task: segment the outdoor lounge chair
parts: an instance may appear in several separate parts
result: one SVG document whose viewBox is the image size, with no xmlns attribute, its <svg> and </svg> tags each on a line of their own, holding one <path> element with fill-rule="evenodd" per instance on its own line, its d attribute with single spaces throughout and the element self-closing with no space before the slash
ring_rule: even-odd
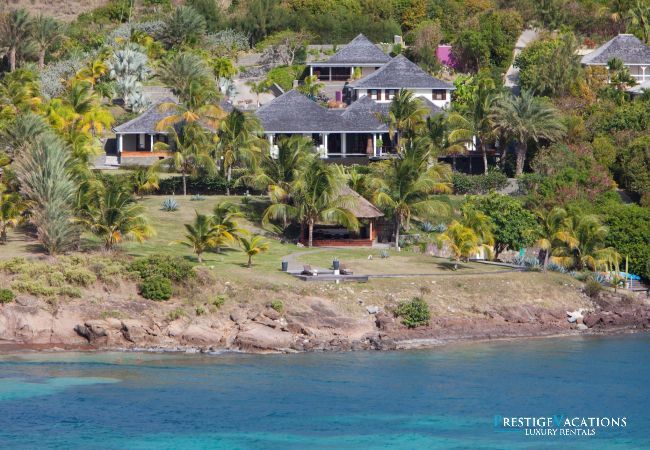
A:
<svg viewBox="0 0 650 450">
<path fill-rule="evenodd" d="M 341 263 L 339 269 L 340 274 L 343 275 L 353 275 L 353 271 L 346 266 L 346 265 Z"/>
<path fill-rule="evenodd" d="M 317 271 L 313 269 L 312 268 L 310 265 L 304 265 L 303 267 L 303 271 L 300 273 L 303 275 L 315 276 L 317 275 Z"/>
</svg>

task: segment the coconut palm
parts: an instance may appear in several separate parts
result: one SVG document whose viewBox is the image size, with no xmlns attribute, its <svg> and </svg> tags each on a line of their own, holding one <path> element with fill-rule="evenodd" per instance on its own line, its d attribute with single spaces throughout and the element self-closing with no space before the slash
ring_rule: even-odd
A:
<svg viewBox="0 0 650 450">
<path fill-rule="evenodd" d="M 605 247 L 604 243 L 608 232 L 607 226 L 602 225 L 597 215 L 572 216 L 566 222 L 566 231 L 558 236 L 559 245 L 554 249 L 552 260 L 567 267 L 574 267 L 578 270 L 586 269 L 594 270 L 618 265 L 621 259 L 620 255 L 611 247 Z"/>
<path fill-rule="evenodd" d="M 429 148 L 423 140 L 408 141 L 402 157 L 380 162 L 374 165 L 371 175 L 371 187 L 374 191 L 373 202 L 393 217 L 395 229 L 395 245 L 398 249 L 401 228 L 409 229 L 411 219 L 425 221 L 433 216 L 448 215 L 450 211 L 449 204 L 430 197 L 434 193 L 451 193 L 451 173 L 447 165 L 443 165 L 431 160 Z"/>
<path fill-rule="evenodd" d="M 489 216 L 480 211 L 470 208 L 468 208 L 463 211 L 462 220 L 462 225 L 470 229 L 474 232 L 478 239 L 479 244 L 483 246 L 487 249 L 491 248 L 495 243 L 493 234 L 494 230 L 494 226 Z"/>
<path fill-rule="evenodd" d="M 18 69 L 13 72 L 4 75 L 0 83 L 0 119 L 10 122 L 18 116 L 29 111 L 34 112 L 38 112 L 42 104 L 42 99 L 40 96 L 39 77 L 34 71 L 22 69 Z"/>
<path fill-rule="evenodd" d="M 250 80 L 245 83 L 249 86 L 250 92 L 256 95 L 256 104 L 259 108 L 260 104 L 260 95 L 269 91 L 271 83 L 267 80 L 262 80 L 257 82 Z"/>
<path fill-rule="evenodd" d="M 263 224 L 268 224 L 271 219 L 280 220 L 285 218 L 292 218 L 298 220 L 303 228 L 307 227 L 309 248 L 313 246 L 313 232 L 314 226 L 317 222 L 338 223 L 353 231 L 357 231 L 360 224 L 350 208 L 354 207 L 352 199 L 340 195 L 340 189 L 344 184 L 344 180 L 337 176 L 335 169 L 331 166 L 325 164 L 319 159 L 313 158 L 302 172 L 300 176 L 292 185 L 293 197 L 291 203 L 275 203 L 270 205 L 265 212 L 263 219 Z"/>
<path fill-rule="evenodd" d="M 159 176 L 156 165 L 149 168 L 138 168 L 131 176 L 131 180 L 133 184 L 136 194 L 143 198 L 144 194 L 158 189 L 159 185 Z"/>
<path fill-rule="evenodd" d="M 60 22 L 49 16 L 39 15 L 33 22 L 31 37 L 36 44 L 38 49 L 38 65 L 40 69 L 44 69 L 46 52 L 60 40 L 63 36 L 63 28 Z"/>
<path fill-rule="evenodd" d="M 522 175 L 527 153 L 529 140 L 537 143 L 541 140 L 555 141 L 561 138 L 567 130 L 557 110 L 543 99 L 535 97 L 531 91 L 523 91 L 519 97 L 508 94 L 501 95 L 495 102 L 492 112 L 489 117 L 493 125 L 493 132 L 499 136 L 503 136 L 516 142 L 516 175 Z"/>
<path fill-rule="evenodd" d="M 556 247 L 559 241 L 571 247 L 577 244 L 576 240 L 567 229 L 568 221 L 569 218 L 566 210 L 560 207 L 555 207 L 548 211 L 537 210 L 536 213 L 541 231 L 541 235 L 537 241 L 536 245 L 542 249 L 545 253 L 543 266 L 545 271 L 555 246 Z"/>
<path fill-rule="evenodd" d="M 457 269 L 458 262 L 462 260 L 466 261 L 475 254 L 479 252 L 485 245 L 481 243 L 479 238 L 475 232 L 470 228 L 454 220 L 448 227 L 446 231 L 437 236 L 438 247 L 441 248 L 446 244 L 451 252 L 454 263 L 454 269 Z"/>
<path fill-rule="evenodd" d="M 87 204 L 79 214 L 79 222 L 95 235 L 102 239 L 106 250 L 111 250 L 124 240 L 134 240 L 141 242 L 155 235 L 155 231 L 144 214 L 144 207 L 136 203 L 131 194 L 119 186 L 108 186 L 90 196 Z"/>
<path fill-rule="evenodd" d="M 635 0 L 630 7 L 631 24 L 639 28 L 644 40 L 648 44 L 650 44 L 650 4 L 644 0 Z"/>
<path fill-rule="evenodd" d="M 216 205 L 213 210 L 213 214 L 211 218 L 213 226 L 215 229 L 215 249 L 217 253 L 221 253 L 221 248 L 225 245 L 229 245 L 234 243 L 240 241 L 241 237 L 249 234 L 248 230 L 241 227 L 238 221 L 243 218 L 243 214 L 235 204 L 230 202 L 225 201 Z"/>
<path fill-rule="evenodd" d="M 448 123 L 451 129 L 448 137 L 451 146 L 455 146 L 459 145 L 466 146 L 478 146 L 483 158 L 483 163 L 484 173 L 488 174 L 487 151 L 487 144 L 492 134 L 492 129 L 490 119 L 490 111 L 496 97 L 496 89 L 494 81 L 490 78 L 486 77 L 479 80 L 469 106 L 467 115 L 463 115 L 457 112 L 451 113 L 448 118 Z"/>
<path fill-rule="evenodd" d="M 24 44 L 30 39 L 33 27 L 32 21 L 27 10 L 23 9 L 16 9 L 0 17 L 0 44 L 7 49 L 7 55 L 11 73 L 16 69 L 16 57 L 17 49 Z"/>
<path fill-rule="evenodd" d="M 102 59 L 93 59 L 85 66 L 77 72 L 76 76 L 76 80 L 89 82 L 92 86 L 96 86 L 99 79 L 108 73 L 109 69 Z"/>
<path fill-rule="evenodd" d="M 5 244 L 7 241 L 7 235 L 8 229 L 16 227 L 23 219 L 23 214 L 27 209 L 27 204 L 19 193 L 14 193 L 4 192 L 0 184 L 0 244 Z"/>
<path fill-rule="evenodd" d="M 242 250 L 248 257 L 247 267 L 249 268 L 252 267 L 252 257 L 264 252 L 268 251 L 269 247 L 269 243 L 262 236 L 256 235 L 249 238 L 251 239 L 241 237 Z"/>
<path fill-rule="evenodd" d="M 394 97 L 390 105 L 388 115 L 380 118 L 388 125 L 391 140 L 397 143 L 400 150 L 404 148 L 400 140 L 412 138 L 422 127 L 429 112 L 420 99 L 414 96 L 412 92 L 402 88 Z"/>
<path fill-rule="evenodd" d="M 216 166 L 208 150 L 211 144 L 211 137 L 199 123 L 187 123 L 181 129 L 169 128 L 168 136 L 173 145 L 161 142 L 157 142 L 154 147 L 158 151 L 168 151 L 173 149 L 172 157 L 164 162 L 170 162 L 175 171 L 181 172 L 183 188 L 183 195 L 187 196 L 187 176 L 202 172 L 210 174 L 215 172 Z"/>
<path fill-rule="evenodd" d="M 318 75 L 312 75 L 305 78 L 302 85 L 298 86 L 297 90 L 313 100 L 315 100 L 319 96 L 323 89 L 325 85 L 318 82 Z"/>
<path fill-rule="evenodd" d="M 235 109 L 221 122 L 218 135 L 219 139 L 216 148 L 217 155 L 223 165 L 221 167 L 227 179 L 226 195 L 230 195 L 230 187 L 232 176 L 232 167 L 237 163 L 243 163 L 250 167 L 254 167 L 256 162 L 262 154 L 262 150 L 268 146 L 268 141 L 260 137 L 262 129 L 259 121 L 253 116 Z"/>
<path fill-rule="evenodd" d="M 195 212 L 196 216 L 193 224 L 184 224 L 187 231 L 184 241 L 179 241 L 181 244 L 191 248 L 197 256 L 198 262 L 202 264 L 202 256 L 204 252 L 215 246 L 216 239 L 215 228 L 210 217 Z"/>
</svg>

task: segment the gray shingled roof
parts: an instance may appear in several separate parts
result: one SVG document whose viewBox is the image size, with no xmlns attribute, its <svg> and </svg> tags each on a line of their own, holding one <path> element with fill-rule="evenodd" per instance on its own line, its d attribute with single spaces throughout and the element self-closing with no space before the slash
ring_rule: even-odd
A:
<svg viewBox="0 0 650 450">
<path fill-rule="evenodd" d="M 351 83 L 350 86 L 356 89 L 396 89 L 405 88 L 434 89 L 443 89 L 454 90 L 453 85 L 433 77 L 428 74 L 417 65 L 402 55 L 398 55 L 385 65 L 371 74 L 357 81 Z"/>
<path fill-rule="evenodd" d="M 340 115 L 321 106 L 295 90 L 290 90 L 258 109 L 256 113 L 265 131 L 279 133 L 302 132 L 312 132 L 343 131 L 345 124 Z"/>
<path fill-rule="evenodd" d="M 164 133 L 156 130 L 157 124 L 163 119 L 177 113 L 172 109 L 163 112 L 159 105 L 166 103 L 178 103 L 172 98 L 165 98 L 158 101 L 140 115 L 131 120 L 113 128 L 114 132 L 124 134 L 141 134 L 139 133 L 149 134 Z M 230 113 L 234 108 L 231 103 L 225 101 L 221 101 L 220 106 L 226 113 Z"/>
<path fill-rule="evenodd" d="M 151 134 L 156 132 L 156 126 L 161 120 L 174 114 L 175 110 L 161 111 L 159 106 L 164 103 L 174 102 L 174 100 L 170 98 L 165 98 L 157 102 L 137 117 L 131 120 L 113 128 L 116 133 L 128 134 L 143 133 Z"/>
<path fill-rule="evenodd" d="M 616 58 L 629 65 L 642 64 L 650 64 L 650 47 L 633 35 L 629 34 L 620 34 L 592 52 L 584 56 L 581 61 L 584 65 L 606 65 L 610 59 Z"/>
<path fill-rule="evenodd" d="M 367 96 L 363 96 L 345 109 L 327 109 L 309 99 L 299 92 L 292 90 L 273 100 L 259 109 L 256 113 L 265 131 L 271 133 L 309 133 L 332 132 L 350 132 L 383 133 L 388 132 L 388 127 L 380 120 L 380 116 L 386 116 L 391 103 L 379 103 Z M 441 113 L 443 110 L 424 98 L 418 97 L 429 110 L 431 115 Z"/>
<path fill-rule="evenodd" d="M 382 65 L 389 62 L 392 59 L 382 51 L 363 34 L 360 34 L 335 53 L 331 58 L 326 61 L 327 64 L 373 64 Z"/>
</svg>

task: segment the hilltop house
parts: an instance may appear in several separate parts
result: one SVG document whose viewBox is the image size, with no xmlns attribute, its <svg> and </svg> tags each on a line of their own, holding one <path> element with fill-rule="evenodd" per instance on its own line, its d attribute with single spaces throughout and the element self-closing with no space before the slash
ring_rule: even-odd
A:
<svg viewBox="0 0 650 450">
<path fill-rule="evenodd" d="M 646 81 L 650 80 L 650 47 L 633 35 L 629 34 L 619 34 L 592 52 L 584 56 L 581 60 L 582 64 L 588 66 L 607 66 L 608 62 L 615 58 L 620 60 L 629 71 L 631 76 L 635 78 L 638 83 L 642 83 Z"/>
<path fill-rule="evenodd" d="M 378 69 L 392 59 L 387 55 L 366 37 L 361 33 L 357 37 L 337 51 L 334 55 L 327 60 L 308 63 L 310 75 L 316 75 L 319 81 L 326 82 L 345 82 L 354 79 L 355 75 L 355 68 L 361 76 L 366 76 Z"/>
</svg>

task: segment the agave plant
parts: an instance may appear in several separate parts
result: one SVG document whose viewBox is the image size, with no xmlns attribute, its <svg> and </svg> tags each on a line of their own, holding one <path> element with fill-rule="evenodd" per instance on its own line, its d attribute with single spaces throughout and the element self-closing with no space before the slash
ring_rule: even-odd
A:
<svg viewBox="0 0 650 450">
<path fill-rule="evenodd" d="M 179 206 L 176 200 L 172 198 L 168 198 L 163 201 L 161 206 L 163 211 L 169 212 L 173 212 L 179 210 Z"/>
</svg>

